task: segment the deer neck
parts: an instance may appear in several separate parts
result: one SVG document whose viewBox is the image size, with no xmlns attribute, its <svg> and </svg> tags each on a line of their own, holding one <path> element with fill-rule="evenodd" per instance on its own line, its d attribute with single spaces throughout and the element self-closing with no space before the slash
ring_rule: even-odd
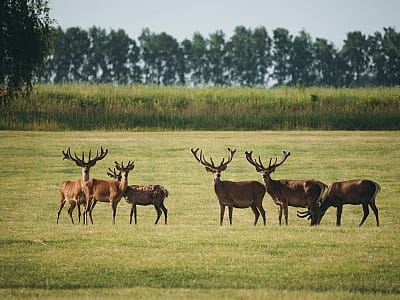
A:
<svg viewBox="0 0 400 300">
<path fill-rule="evenodd" d="M 123 193 L 126 191 L 128 184 L 128 174 L 124 175 L 124 173 L 120 182 L 119 181 L 120 188 Z"/>
<path fill-rule="evenodd" d="M 218 197 L 223 195 L 225 194 L 224 185 L 222 181 L 221 181 L 219 177 L 215 178 L 213 178 L 214 188 L 215 193 Z"/>
<path fill-rule="evenodd" d="M 81 177 L 83 182 L 87 182 L 89 179 L 89 170 L 86 171 L 85 168 L 82 168 L 82 177 Z"/>
</svg>

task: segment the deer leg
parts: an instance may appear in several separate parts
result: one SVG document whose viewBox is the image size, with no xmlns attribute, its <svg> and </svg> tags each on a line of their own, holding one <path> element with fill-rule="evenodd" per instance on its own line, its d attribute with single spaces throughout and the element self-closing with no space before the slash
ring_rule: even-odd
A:
<svg viewBox="0 0 400 300">
<path fill-rule="evenodd" d="M 220 208 L 220 226 L 222 226 L 223 222 L 224 215 L 225 211 L 225 205 L 222 205 L 221 203 Z"/>
<path fill-rule="evenodd" d="M 377 226 L 379 226 L 379 220 L 378 213 L 378 209 L 373 201 L 372 203 L 370 203 L 371 208 L 373 211 L 375 215 L 376 219 Z"/>
<path fill-rule="evenodd" d="M 263 204 L 258 205 L 257 207 L 260 212 L 263 219 L 263 223 L 265 227 L 266 224 L 266 216 L 265 211 L 262 205 Z"/>
<path fill-rule="evenodd" d="M 160 206 L 164 213 L 165 219 L 165 224 L 167 224 L 167 217 L 168 211 L 166 207 L 165 207 L 163 203 L 161 203 L 161 206 Z"/>
<path fill-rule="evenodd" d="M 78 202 L 77 206 L 78 212 L 78 223 L 80 223 L 81 216 L 81 212 L 80 205 Z"/>
<path fill-rule="evenodd" d="M 284 203 L 283 207 L 285 218 L 285 224 L 288 225 L 288 204 L 286 203 Z"/>
<path fill-rule="evenodd" d="M 157 213 L 157 217 L 155 223 L 156 224 L 157 224 L 162 214 L 162 213 L 161 209 L 159 205 L 154 205 L 155 208 Z"/>
<path fill-rule="evenodd" d="M 340 206 L 337 206 L 337 215 L 336 226 L 340 226 L 341 224 L 341 218 L 343 206 L 342 205 L 338 205 Z"/>
<path fill-rule="evenodd" d="M 112 216 L 112 224 L 115 225 L 115 220 L 116 214 L 117 204 L 119 203 L 112 201 L 111 200 Z"/>
<path fill-rule="evenodd" d="M 258 221 L 260 213 L 257 208 L 256 205 L 252 204 L 254 205 L 251 205 L 251 209 L 252 209 L 255 216 L 254 225 L 256 225 Z"/>
<path fill-rule="evenodd" d="M 229 216 L 229 220 L 231 226 L 232 224 L 232 220 L 233 210 L 233 206 L 228 206 Z"/>
<path fill-rule="evenodd" d="M 71 219 L 72 224 L 74 224 L 73 216 L 72 213 L 75 208 L 76 204 L 74 201 L 72 204 L 71 202 L 71 205 L 68 210 L 68 213 Z"/>
<path fill-rule="evenodd" d="M 59 220 L 59 217 L 62 210 L 66 202 L 64 198 L 62 198 L 60 202 L 60 206 L 58 210 L 57 215 L 56 223 L 58 224 Z"/>
<path fill-rule="evenodd" d="M 283 209 L 282 208 L 282 204 L 278 204 L 279 219 L 279 224 L 281 227 L 281 222 Z"/>
<path fill-rule="evenodd" d="M 137 223 L 137 219 L 136 215 L 137 211 L 136 208 L 136 204 L 132 203 L 131 207 L 130 216 L 130 224 L 132 224 L 132 216 L 134 215 L 135 222 L 135 226 Z"/>
<path fill-rule="evenodd" d="M 97 203 L 98 202 L 94 199 L 93 199 L 91 204 L 90 206 L 89 213 L 89 217 L 91 221 L 92 226 L 94 223 L 93 224 L 92 212 L 94 208 Z M 86 220 L 87 222 L 87 218 L 86 216 Z"/>
<path fill-rule="evenodd" d="M 362 226 L 362 225 L 368 216 L 369 215 L 369 211 L 368 204 L 366 203 L 364 203 L 362 204 L 364 215 L 360 224 L 358 225 L 361 226 Z"/>
</svg>

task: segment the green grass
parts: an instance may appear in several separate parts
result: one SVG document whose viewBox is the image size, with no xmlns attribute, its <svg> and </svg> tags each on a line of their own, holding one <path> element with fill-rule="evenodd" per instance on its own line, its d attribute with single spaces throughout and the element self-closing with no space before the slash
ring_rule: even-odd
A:
<svg viewBox="0 0 400 300">
<path fill-rule="evenodd" d="M 130 132 L 34 132 L 0 131 L 0 158 L 2 195 L 0 199 L 0 298 L 66 298 L 89 299 L 97 298 L 180 299 L 268 298 L 285 299 L 398 299 L 400 295 L 400 233 L 398 197 L 400 190 L 399 179 L 400 161 L 399 157 L 400 135 L 399 131 L 328 131 L 236 132 L 232 131 Z M 222 178 L 232 180 L 262 180 L 244 158 L 244 150 L 251 150 L 265 159 L 281 155 L 283 149 L 292 152 L 290 159 L 273 173 L 273 178 L 304 179 L 316 178 L 327 183 L 339 180 L 367 178 L 377 181 L 383 187 L 377 198 L 381 227 L 376 227 L 372 211 L 362 228 L 357 227 L 363 215 L 361 206 L 344 206 L 341 228 L 335 227 L 335 210 L 330 207 L 320 226 L 311 228 L 306 220 L 297 218 L 295 208 L 289 208 L 289 225 L 279 227 L 277 209 L 268 195 L 263 199 L 267 215 L 267 226 L 253 226 L 253 215 L 250 209 L 234 210 L 232 227 L 225 218 L 223 226 L 219 226 L 219 206 L 213 194 L 211 176 L 192 158 L 190 147 L 200 147 L 217 161 L 228 154 L 226 147 L 237 147 L 237 153 Z M 138 225 L 129 225 L 129 207 L 123 199 L 118 207 L 116 225 L 111 226 L 111 210 L 109 205 L 100 202 L 93 213 L 95 225 L 71 224 L 65 207 L 58 225 L 54 223 L 59 203 L 58 186 L 62 180 L 80 178 L 80 169 L 71 162 L 62 160 L 61 150 L 71 147 L 73 152 L 95 150 L 101 146 L 109 148 L 109 155 L 92 169 L 90 177 L 106 179 L 106 169 L 116 161 L 134 159 L 136 166 L 129 176 L 130 184 L 160 183 L 169 189 L 170 195 L 165 202 L 169 212 L 169 225 L 154 225 L 155 212 L 152 207 L 138 207 Z"/>
<path fill-rule="evenodd" d="M 69 84 L 67 85 L 37 85 L 29 99 L 20 98 L 13 101 L 8 107 L 4 107 L 0 115 L 0 129 L 5 130 L 127 130 L 269 130 L 284 129 L 355 130 L 400 130 L 400 87 L 345 89 L 323 88 L 279 88 L 271 89 L 234 87 L 224 88 L 220 87 L 194 88 L 178 86 L 168 86 L 164 87 L 141 85 L 125 86 Z"/>
</svg>

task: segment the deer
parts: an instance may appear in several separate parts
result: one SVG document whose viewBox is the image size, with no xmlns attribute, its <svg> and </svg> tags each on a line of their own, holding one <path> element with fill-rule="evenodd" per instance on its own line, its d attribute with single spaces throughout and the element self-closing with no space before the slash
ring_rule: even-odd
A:
<svg viewBox="0 0 400 300">
<path fill-rule="evenodd" d="M 224 157 L 218 166 L 215 165 L 212 158 L 210 156 L 210 163 L 206 159 L 201 149 L 198 156 L 199 147 L 195 151 L 192 147 L 191 152 L 196 160 L 205 167 L 206 170 L 212 174 L 214 191 L 220 206 L 220 225 L 222 227 L 226 205 L 228 206 L 229 214 L 229 224 L 232 225 L 232 220 L 233 208 L 251 208 L 255 216 L 254 225 L 256 225 L 260 215 L 262 215 L 264 227 L 266 224 L 266 217 L 262 202 L 266 191 L 265 185 L 257 181 L 243 181 L 239 182 L 227 181 L 222 181 L 220 177 L 222 172 L 226 170 L 228 165 L 232 160 L 236 150 L 228 148 L 229 156 L 226 163 Z"/>
<path fill-rule="evenodd" d="M 279 212 L 279 225 L 282 225 L 282 212 L 284 213 L 285 219 L 285 224 L 288 225 L 288 206 L 307 208 L 310 216 L 311 216 L 311 226 L 317 225 L 319 215 L 318 202 L 327 188 L 326 184 L 320 181 L 314 180 L 273 180 L 270 175 L 280 166 L 285 162 L 290 155 L 290 152 L 283 151 L 283 157 L 279 162 L 276 157 L 274 164 L 271 157 L 267 168 L 264 166 L 260 157 L 258 159 L 253 159 L 252 155 L 252 151 L 245 151 L 245 155 L 248 162 L 255 167 L 256 171 L 262 175 L 266 186 L 266 190 L 274 202 L 278 206 Z"/>
<path fill-rule="evenodd" d="M 379 222 L 378 209 L 375 203 L 375 199 L 380 189 L 380 185 L 374 181 L 361 179 L 353 180 L 332 183 L 327 192 L 321 201 L 320 208 L 321 213 L 318 222 L 320 222 L 325 213 L 330 206 L 333 206 L 337 208 L 337 213 L 336 226 L 341 226 L 341 220 L 342 210 L 344 204 L 362 205 L 364 215 L 358 227 L 362 226 L 369 214 L 369 205 L 374 212 L 376 219 L 376 223 L 379 227 Z M 304 217 L 308 216 L 306 213 Z"/>
<path fill-rule="evenodd" d="M 124 196 L 127 203 L 131 204 L 130 219 L 130 224 L 132 224 L 132 216 L 134 215 L 135 224 L 137 224 L 137 212 L 136 205 L 141 205 L 145 206 L 149 205 L 153 205 L 157 213 L 157 217 L 155 223 L 157 224 L 163 212 L 165 219 L 165 224 L 167 224 L 168 211 L 164 204 L 165 197 L 168 197 L 168 190 L 161 185 L 155 184 L 149 185 L 132 185 L 128 186 L 123 196 Z M 112 171 L 110 167 L 108 173 L 107 171 L 107 175 L 119 181 L 121 180 L 121 172 L 117 173 L 114 167 Z"/>
<path fill-rule="evenodd" d="M 83 183 L 89 181 L 89 174 L 90 168 L 96 165 L 97 161 L 102 160 L 108 153 L 108 149 L 104 150 L 102 146 L 100 154 L 97 150 L 95 158 L 91 159 L 91 150 L 89 150 L 89 155 L 88 160 L 89 161 L 85 162 L 85 156 L 83 151 L 81 159 L 75 153 L 72 157 L 70 147 L 66 151 L 62 151 L 63 156 L 64 154 L 63 160 L 67 159 L 68 160 L 75 162 L 76 165 L 81 168 L 82 172 L 82 177 L 77 180 L 71 180 L 63 181 L 60 186 L 60 206 L 58 210 L 56 222 L 58 225 L 60 214 L 64 206 L 68 202 L 70 205 L 68 211 L 72 224 L 74 224 L 72 213 L 76 206 L 78 209 L 78 222 L 80 223 L 81 212 L 80 207 L 81 204 L 85 204 L 85 196 L 82 187 Z"/>
<path fill-rule="evenodd" d="M 115 168 L 121 172 L 121 180 L 119 181 L 114 180 L 110 181 L 95 179 L 91 179 L 83 184 L 83 190 L 85 195 L 86 201 L 86 206 L 84 212 L 84 224 L 88 225 L 87 218 L 88 212 L 92 225 L 93 223 L 92 212 L 97 202 L 109 202 L 111 206 L 112 210 L 112 224 L 115 225 L 116 210 L 119 202 L 126 191 L 128 184 L 128 176 L 129 172 L 134 168 L 134 162 L 129 161 L 125 167 L 122 161 L 122 163 L 115 162 Z"/>
</svg>

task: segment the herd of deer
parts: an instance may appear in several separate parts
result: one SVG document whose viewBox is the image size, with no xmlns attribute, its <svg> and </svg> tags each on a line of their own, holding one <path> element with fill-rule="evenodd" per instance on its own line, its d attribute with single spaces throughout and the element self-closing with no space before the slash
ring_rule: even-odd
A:
<svg viewBox="0 0 400 300">
<path fill-rule="evenodd" d="M 131 204 L 130 223 L 132 223 L 132 216 L 134 213 L 135 225 L 137 222 L 136 205 L 153 205 L 157 212 L 157 216 L 155 224 L 157 224 L 163 211 L 165 218 L 165 224 L 167 224 L 167 210 L 164 204 L 164 199 L 169 196 L 167 189 L 160 185 L 132 185 L 128 186 L 128 174 L 134 167 L 134 163 L 130 161 L 124 166 L 123 161 L 121 164 L 115 161 L 115 167 L 112 171 L 109 167 L 107 175 L 116 180 L 109 181 L 96 179 L 89 179 L 89 174 L 90 168 L 94 166 L 96 162 L 103 159 L 107 155 L 108 149 L 101 148 L 101 153 L 97 152 L 96 158 L 91 159 L 91 151 L 89 151 L 88 161 L 85 163 L 84 152 L 80 159 L 75 153 L 72 157 L 70 147 L 66 151 L 62 151 L 64 158 L 75 162 L 77 166 L 82 169 L 82 178 L 77 180 L 70 180 L 62 182 L 60 188 L 60 205 L 57 216 L 57 224 L 62 209 L 67 202 L 70 206 L 68 213 L 73 224 L 74 222 L 72 212 L 78 206 L 78 217 L 79 223 L 81 215 L 80 204 L 84 205 L 83 220 L 83 224 L 88 224 L 87 218 L 88 213 L 92 224 L 93 224 L 92 212 L 97 202 L 110 202 L 112 210 L 112 223 L 115 224 L 115 219 L 117 206 L 122 197 L 125 197 L 126 201 Z M 118 174 L 115 168 L 119 171 Z"/>
<path fill-rule="evenodd" d="M 263 219 L 263 224 L 266 225 L 266 216 L 262 202 L 267 191 L 279 209 L 279 224 L 282 224 L 282 212 L 285 217 L 285 223 L 288 224 L 288 206 L 306 208 L 305 212 L 298 211 L 297 216 L 311 220 L 311 226 L 320 224 L 322 218 L 329 207 L 333 206 L 337 208 L 337 218 L 336 225 L 340 227 L 343 204 L 362 205 L 364 214 L 359 227 L 363 224 L 369 214 L 369 205 L 375 214 L 377 226 L 379 225 L 378 209 L 375 204 L 375 199 L 380 187 L 377 183 L 369 180 L 352 180 L 332 183 L 329 187 L 323 182 L 315 180 L 272 180 L 271 175 L 275 169 L 284 163 L 291 153 L 283 151 L 283 157 L 279 162 L 270 158 L 268 167 L 264 166 L 259 156 L 256 160 L 252 156 L 252 151 L 246 151 L 245 156 L 248 162 L 263 176 L 264 184 L 257 181 L 250 181 L 234 182 L 221 180 L 221 174 L 232 160 L 236 150 L 228 148 L 229 154 L 227 160 L 223 159 L 217 167 L 212 158 L 207 161 L 201 149 L 192 149 L 191 152 L 196 160 L 205 167 L 207 171 L 212 173 L 215 194 L 220 204 L 220 225 L 222 225 L 226 206 L 228 207 L 230 225 L 232 225 L 233 208 L 251 208 L 255 216 L 254 225 L 256 225 L 260 215 Z M 84 152 L 81 159 L 75 153 L 72 157 L 69 147 L 63 154 L 65 159 L 75 162 L 82 170 L 82 178 L 78 180 L 63 181 L 60 188 L 60 205 L 57 217 L 57 224 L 63 206 L 68 202 L 71 207 L 67 210 L 73 224 L 72 210 L 77 206 L 79 222 L 81 214 L 79 205 L 84 204 L 83 223 L 87 224 L 87 213 L 93 225 L 92 212 L 97 202 L 110 202 L 112 209 L 112 223 L 115 225 L 116 207 L 123 196 L 132 205 L 130 215 L 130 225 L 133 213 L 137 224 L 136 211 L 136 205 L 154 205 L 157 212 L 156 225 L 163 211 L 165 218 L 165 224 L 167 224 L 167 210 L 164 204 L 164 200 L 168 195 L 167 189 L 160 185 L 128 185 L 128 174 L 134 167 L 134 163 L 129 161 L 125 167 L 123 163 L 115 162 L 115 168 L 106 173 L 115 180 L 110 181 L 94 179 L 89 179 L 89 171 L 96 163 L 107 155 L 108 151 L 102 148 L 92 160 L 90 150 L 88 159 L 85 163 Z"/>
</svg>

